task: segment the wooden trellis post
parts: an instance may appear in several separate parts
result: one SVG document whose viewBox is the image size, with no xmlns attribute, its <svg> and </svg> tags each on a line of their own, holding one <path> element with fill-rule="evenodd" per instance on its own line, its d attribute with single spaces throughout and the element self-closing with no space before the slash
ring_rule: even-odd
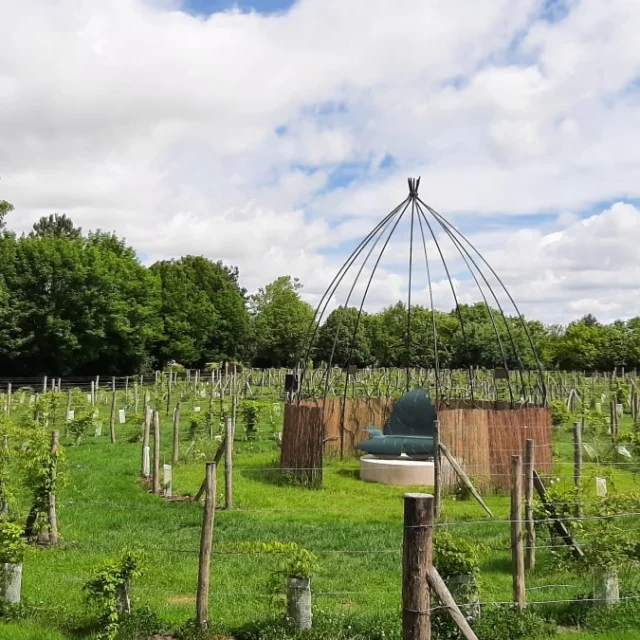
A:
<svg viewBox="0 0 640 640">
<path fill-rule="evenodd" d="M 432 566 L 432 554 L 434 511 L 434 496 L 426 494 L 409 494 L 404 495 L 403 579 L 402 599 L 403 603 L 402 621 L 403 627 L 403 640 L 431 640 L 431 601 L 427 579 L 428 573 Z"/>
</svg>

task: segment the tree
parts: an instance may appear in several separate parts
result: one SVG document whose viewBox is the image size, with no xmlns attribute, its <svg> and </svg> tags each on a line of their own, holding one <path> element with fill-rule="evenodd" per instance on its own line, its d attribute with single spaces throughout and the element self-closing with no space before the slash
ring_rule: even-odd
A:
<svg viewBox="0 0 640 640">
<path fill-rule="evenodd" d="M 128 374 L 143 367 L 146 361 L 148 344 L 157 332 L 158 293 L 153 276 L 139 262 L 134 251 L 113 235 L 97 232 L 85 239 L 52 236 L 16 238 L 12 235 L 3 239 L 2 260 L 7 302 L 19 337 L 18 353 L 3 364 L 6 373 L 26 375 L 45 374 L 62 376 L 78 373 Z"/>
<path fill-rule="evenodd" d="M 362 367 L 372 363 L 370 338 L 367 330 L 368 314 L 362 313 L 358 319 L 358 309 L 354 308 L 339 307 L 332 311 L 323 325 L 318 332 L 314 359 L 326 362 L 330 362 L 335 366 L 344 366 L 351 364 Z"/>
<path fill-rule="evenodd" d="M 36 237 L 44 237 L 49 236 L 58 237 L 77 238 L 82 235 L 82 229 L 79 227 L 75 227 L 73 221 L 64 214 L 55 213 L 48 216 L 43 216 L 33 225 L 33 229 L 29 236 Z"/>
<path fill-rule="evenodd" d="M 252 315 L 253 336 L 255 353 L 254 364 L 261 366 L 293 366 L 304 354 L 305 341 L 313 316 L 313 311 L 309 305 L 300 298 L 299 291 L 302 287 L 299 281 L 288 276 L 283 276 L 278 278 L 250 298 L 250 311 Z"/>
<path fill-rule="evenodd" d="M 200 367 L 209 361 L 233 359 L 243 356 L 248 334 L 249 319 L 245 301 L 245 291 L 238 286 L 238 270 L 224 266 L 221 262 L 215 263 L 203 257 L 187 256 L 178 260 L 162 261 L 152 265 L 151 270 L 160 282 L 162 333 L 153 348 L 153 357 L 160 366 L 173 358 L 186 366 Z"/>
<path fill-rule="evenodd" d="M 9 213 L 15 209 L 12 204 L 4 200 L 0 199 L 0 230 L 4 229 L 6 225 L 5 219 L 8 213 Z"/>
</svg>

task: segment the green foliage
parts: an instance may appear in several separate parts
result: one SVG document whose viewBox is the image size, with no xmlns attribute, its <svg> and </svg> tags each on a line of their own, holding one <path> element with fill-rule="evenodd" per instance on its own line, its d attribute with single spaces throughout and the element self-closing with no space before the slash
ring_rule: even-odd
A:
<svg viewBox="0 0 640 640">
<path fill-rule="evenodd" d="M 88 601 L 97 605 L 99 623 L 101 627 L 101 631 L 98 637 L 105 640 L 116 640 L 122 616 L 129 613 L 123 600 L 128 598 L 128 592 L 132 579 L 141 575 L 139 565 L 141 558 L 140 554 L 130 551 L 126 551 L 116 560 L 110 561 L 85 583 L 84 587 Z"/>
<path fill-rule="evenodd" d="M 7 214 L 14 210 L 14 206 L 7 201 L 0 199 L 0 230 L 4 229 L 6 224 L 5 219 Z"/>
<path fill-rule="evenodd" d="M 253 440 L 257 438 L 259 424 L 268 411 L 271 414 L 269 403 L 246 400 L 241 402 L 240 407 L 240 414 L 245 426 L 246 436 L 248 440 Z"/>
<path fill-rule="evenodd" d="M 33 229 L 29 236 L 34 237 L 44 237 L 48 236 L 59 237 L 64 237 L 72 239 L 80 237 L 82 232 L 82 228 L 75 227 L 73 221 L 64 214 L 55 213 L 48 216 L 43 216 L 33 225 Z"/>
<path fill-rule="evenodd" d="M 141 265 L 134 251 L 113 235 L 97 232 L 84 237 L 50 234 L 18 237 L 7 234 L 0 239 L 0 265 L 4 280 L 0 289 L 0 319 L 7 315 L 7 323 L 0 335 L 0 362 L 6 374 L 27 375 L 42 373 L 61 376 L 98 370 L 104 373 L 129 373 L 143 366 L 150 340 L 158 331 L 157 314 L 158 289 L 152 274 Z"/>
<path fill-rule="evenodd" d="M 514 607 L 508 606 L 488 606 L 483 608 L 482 614 L 472 627 L 480 639 L 503 640 L 542 640 L 553 637 L 556 632 L 555 625 L 541 617 L 531 610 L 520 611 Z"/>
<path fill-rule="evenodd" d="M 466 538 L 458 536 L 447 530 L 440 530 L 435 534 L 434 545 L 433 562 L 444 580 L 455 575 L 465 574 L 476 575 L 479 570 L 479 547 Z"/>
<path fill-rule="evenodd" d="M 229 640 L 227 635 L 218 625 L 209 623 L 206 629 L 201 627 L 196 620 L 191 619 L 186 622 L 176 629 L 173 634 L 177 640 Z"/>
<path fill-rule="evenodd" d="M 622 513 L 640 513 L 640 495 L 616 493 L 612 492 L 600 499 L 592 507 L 589 514 L 599 518 L 594 524 L 590 523 L 590 527 L 587 532 L 591 532 L 589 543 L 584 549 L 584 563 L 587 568 L 600 567 L 617 569 L 625 566 L 632 562 L 640 562 L 640 549 L 635 531 L 620 526 L 619 520 L 615 515 Z"/>
<path fill-rule="evenodd" d="M 263 620 L 258 620 L 233 631 L 233 637 L 237 640 L 298 640 L 301 636 L 308 640 L 401 640 L 402 634 L 400 616 L 396 615 L 362 616 L 338 614 L 329 612 L 318 611 L 314 615 L 313 628 L 301 634 L 290 621 L 282 617 L 276 617 Z"/>
<path fill-rule="evenodd" d="M 172 362 L 172 363 L 165 365 L 162 370 L 165 372 L 183 372 L 185 371 L 185 367 L 181 364 L 176 362 Z"/>
<path fill-rule="evenodd" d="M 205 435 L 208 429 L 212 417 L 209 412 L 199 411 L 201 412 L 191 412 L 188 417 L 189 423 L 189 439 L 193 441 Z"/>
<path fill-rule="evenodd" d="M 252 329 L 255 346 L 254 362 L 260 366 L 270 364 L 274 366 L 293 366 L 303 354 L 304 341 L 313 318 L 313 311 L 309 305 L 300 298 L 299 291 L 302 285 L 299 281 L 288 276 L 282 276 L 250 298 L 250 308 L 252 316 Z"/>
<path fill-rule="evenodd" d="M 75 439 L 76 446 L 78 445 L 83 437 L 89 432 L 95 429 L 94 410 L 91 408 L 80 412 L 76 411 L 73 420 L 70 421 L 68 425 L 68 431 Z"/>
<path fill-rule="evenodd" d="M 565 402 L 560 400 L 555 400 L 550 403 L 550 407 L 552 412 L 552 426 L 561 426 L 570 423 L 571 419 L 571 413 L 567 406 Z"/>
<path fill-rule="evenodd" d="M 0 564 L 7 563 L 18 564 L 22 563 L 27 546 L 24 540 L 22 527 L 16 523 L 4 521 L 0 521 Z"/>
<path fill-rule="evenodd" d="M 146 607 L 133 610 L 130 614 L 124 617 L 120 618 L 116 638 L 116 640 L 148 640 L 152 637 L 162 633 L 166 632 L 166 626 L 150 608 Z"/>
<path fill-rule="evenodd" d="M 263 554 L 272 555 L 277 558 L 277 568 L 274 573 L 282 577 L 309 578 L 318 570 L 317 558 L 313 553 L 295 543 L 274 541 L 275 542 L 241 542 L 230 545 L 220 545 L 220 551 L 227 552 L 254 554 Z"/>
<path fill-rule="evenodd" d="M 241 355 L 245 347 L 249 323 L 244 296 L 244 290 L 239 287 L 237 269 L 225 267 L 221 262 L 213 262 L 203 257 L 187 256 L 178 260 L 162 261 L 152 265 L 151 270 L 159 283 L 161 294 L 161 306 L 162 330 L 152 349 L 152 355 L 158 363 L 163 364 L 174 359 L 189 367 L 196 366 L 215 360 L 232 358 Z"/>
<path fill-rule="evenodd" d="M 565 616 L 568 624 L 579 626 L 589 630 L 602 632 L 607 631 L 637 631 L 640 627 L 640 600 L 638 600 L 638 593 L 629 593 L 621 592 L 622 599 L 618 604 L 605 606 L 592 602 L 593 593 L 589 593 L 576 599 L 571 603 Z"/>
</svg>

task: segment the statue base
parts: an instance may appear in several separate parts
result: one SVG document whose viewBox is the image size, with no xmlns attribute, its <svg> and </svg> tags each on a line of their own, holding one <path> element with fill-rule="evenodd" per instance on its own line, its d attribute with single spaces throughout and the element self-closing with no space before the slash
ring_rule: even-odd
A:
<svg viewBox="0 0 640 640">
<path fill-rule="evenodd" d="M 434 461 L 416 460 L 404 455 L 397 457 L 385 458 L 369 454 L 360 458 L 360 479 L 369 482 L 374 482 L 396 486 L 434 486 Z"/>
</svg>

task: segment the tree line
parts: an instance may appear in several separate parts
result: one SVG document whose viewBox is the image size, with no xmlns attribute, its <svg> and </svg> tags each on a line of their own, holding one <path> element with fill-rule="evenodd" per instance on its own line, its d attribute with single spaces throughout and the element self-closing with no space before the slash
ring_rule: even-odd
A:
<svg viewBox="0 0 640 640">
<path fill-rule="evenodd" d="M 359 312 L 357 308 L 335 308 L 308 339 L 315 312 L 301 297 L 301 282 L 285 275 L 251 295 L 242 287 L 238 269 L 197 255 L 160 261 L 146 268 L 124 240 L 101 230 L 84 233 L 64 213 L 41 218 L 29 234 L 18 235 L 6 227 L 6 217 L 13 207 L 0 199 L 0 376 L 124 374 L 153 370 L 175 361 L 189 368 L 204 368 L 208 362 L 239 361 L 259 367 L 293 366 L 300 358 L 337 364 L 434 367 L 436 355 L 441 367 L 457 367 L 536 366 L 532 342 L 543 367 L 550 369 L 579 370 L 609 370 L 615 367 L 640 368 L 640 317 L 605 325 L 589 315 L 566 326 L 546 325 L 538 321 L 503 316 L 481 304 L 463 306 L 447 313 L 418 306 L 412 307 L 409 322 L 407 308 L 400 302 L 376 313 Z"/>
</svg>

